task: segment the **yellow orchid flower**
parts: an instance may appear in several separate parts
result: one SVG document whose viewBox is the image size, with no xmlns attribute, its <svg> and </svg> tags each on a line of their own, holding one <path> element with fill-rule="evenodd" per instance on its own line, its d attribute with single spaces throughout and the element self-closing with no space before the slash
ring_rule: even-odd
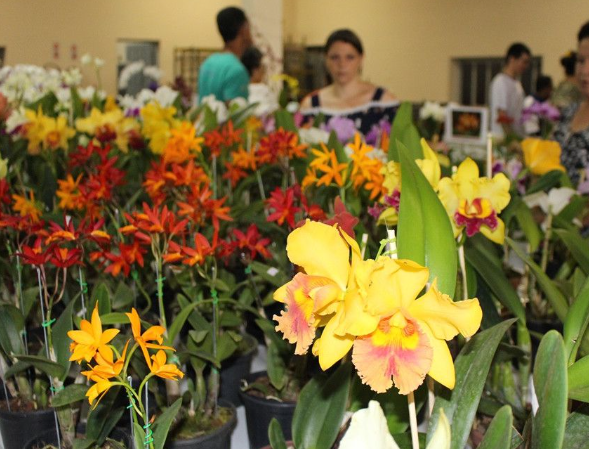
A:
<svg viewBox="0 0 589 449">
<path fill-rule="evenodd" d="M 525 165 L 529 168 L 530 172 L 536 175 L 543 175 L 553 170 L 565 171 L 565 167 L 560 164 L 561 150 L 560 144 L 556 141 L 544 140 L 536 138 L 527 138 L 521 142 Z"/>
<path fill-rule="evenodd" d="M 112 387 L 112 383 L 109 379 L 104 379 L 98 376 L 91 376 L 90 379 L 96 383 L 90 387 L 86 393 L 86 397 L 88 397 L 88 400 L 93 409 L 96 407 L 102 398 L 108 391 Z M 96 404 L 93 404 L 95 400 Z"/>
<path fill-rule="evenodd" d="M 454 388 L 454 366 L 446 341 L 459 334 L 470 336 L 480 327 L 482 312 L 477 299 L 455 302 L 438 291 L 435 281 L 427 293 L 417 298 L 426 285 L 429 275 L 428 269 L 408 260 L 394 260 L 387 257 L 362 261 L 357 243 L 336 226 L 309 221 L 291 233 L 286 244 L 289 260 L 304 269 L 306 273 L 298 273 L 294 279 L 277 290 L 273 298 L 286 304 L 286 310 L 274 318 L 278 323 L 276 330 L 282 332 L 286 340 L 296 344 L 295 354 L 304 354 L 315 338 L 316 328 L 324 326 L 323 333 L 313 346 L 313 353 L 319 357 L 320 366 L 326 370 L 339 360 L 353 347 L 352 360 L 362 380 L 377 392 L 384 392 L 395 384 L 403 395 L 415 390 L 427 374 L 449 388 Z"/>
<path fill-rule="evenodd" d="M 509 204 L 510 198 L 509 189 L 511 184 L 503 173 L 496 174 L 492 179 L 485 177 L 479 177 L 479 168 L 472 159 L 468 158 L 460 164 L 456 173 L 450 178 L 442 178 L 438 185 L 439 197 L 449 215 L 452 227 L 457 238 L 465 228 L 468 238 L 480 231 L 486 237 L 495 243 L 502 244 L 505 237 L 504 223 L 497 215 Z"/>
<path fill-rule="evenodd" d="M 45 117 L 40 105 L 37 112 L 29 109 L 25 110 L 25 117 L 28 121 L 24 124 L 21 132 L 28 141 L 27 151 L 31 154 L 39 154 L 41 149 L 41 145 L 44 140 L 45 134 L 46 133 L 44 127 L 46 123 L 44 120 Z"/>
<path fill-rule="evenodd" d="M 0 156 L 0 180 L 5 178 L 8 172 L 8 159 L 2 159 Z"/>
<path fill-rule="evenodd" d="M 71 128 L 67 125 L 67 117 L 61 115 L 56 118 L 43 117 L 43 147 L 48 149 L 55 150 L 60 148 L 65 149 L 67 148 L 68 140 L 75 135 L 75 130 Z"/>
<path fill-rule="evenodd" d="M 156 354 L 152 356 L 153 362 L 150 367 L 150 371 L 157 376 L 166 379 L 176 380 L 183 377 L 184 373 L 178 369 L 178 367 L 174 364 L 166 364 L 166 354 L 163 350 L 159 350 Z"/>
<path fill-rule="evenodd" d="M 99 352 L 95 356 L 96 365 L 90 366 L 90 370 L 81 372 L 90 380 L 94 377 L 99 377 L 103 379 L 109 379 L 117 376 L 120 374 L 125 363 L 126 353 L 129 344 L 128 340 L 124 348 L 122 355 L 118 358 L 116 362 L 114 361 L 112 351 L 109 353 L 104 353 L 104 355 Z"/>
<path fill-rule="evenodd" d="M 151 368 L 151 359 L 147 349 L 149 348 L 154 349 L 161 349 L 175 351 L 172 347 L 160 345 L 163 343 L 163 335 L 165 331 L 164 327 L 157 325 L 152 326 L 142 334 L 141 331 L 141 322 L 138 314 L 135 308 L 132 308 L 131 313 L 126 313 L 131 323 L 132 333 L 136 342 L 140 346 L 147 364 Z M 148 343 L 151 341 L 156 341 L 160 344 Z"/>
<path fill-rule="evenodd" d="M 378 219 L 378 225 L 395 225 L 398 221 L 398 212 L 400 203 L 401 185 L 401 170 L 399 162 L 390 161 L 382 168 L 381 172 L 384 176 L 383 186 L 386 192 L 380 202 L 388 206 L 381 214 Z M 436 189 L 441 177 L 441 170 L 439 160 L 436 153 L 431 149 L 426 140 L 422 138 L 420 142 L 424 156 L 424 158 L 414 160 L 432 187 Z"/>
<path fill-rule="evenodd" d="M 143 121 L 142 131 L 145 137 L 150 139 L 149 147 L 154 154 L 161 154 L 171 135 L 171 129 L 178 127 L 179 121 L 173 117 L 176 113 L 176 108 L 171 106 L 166 108 L 162 107 L 156 100 L 148 104 L 141 109 L 140 114 Z"/>
<path fill-rule="evenodd" d="M 80 330 L 75 330 L 69 331 L 67 335 L 74 341 L 70 347 L 72 354 L 69 360 L 78 362 L 79 364 L 83 360 L 90 362 L 97 352 L 108 360 L 112 360 L 113 357 L 112 350 L 107 344 L 120 332 L 116 329 L 109 329 L 102 332 L 102 326 L 98 310 L 98 305 L 96 305 L 92 314 L 91 321 L 85 320 L 81 321 Z"/>
</svg>

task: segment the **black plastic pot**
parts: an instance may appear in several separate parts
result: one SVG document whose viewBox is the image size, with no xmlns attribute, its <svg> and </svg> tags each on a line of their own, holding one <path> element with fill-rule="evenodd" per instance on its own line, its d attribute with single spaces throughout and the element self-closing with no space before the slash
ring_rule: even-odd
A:
<svg viewBox="0 0 589 449">
<path fill-rule="evenodd" d="M 5 449 L 23 449 L 28 441 L 45 433 L 52 433 L 56 439 L 55 421 L 54 410 L 51 409 L 37 411 L 21 412 L 0 410 L 0 431 Z"/>
<path fill-rule="evenodd" d="M 221 427 L 205 435 L 189 439 L 177 440 L 166 442 L 165 449 L 231 449 L 231 435 L 237 424 L 237 413 L 235 407 L 231 404 L 221 400 L 218 405 L 232 409 L 232 418 Z"/>
<path fill-rule="evenodd" d="M 52 445 L 57 446 L 58 442 L 55 432 L 48 431 L 30 440 L 24 447 L 24 449 L 33 449 L 42 448 L 46 445 Z M 111 433 L 110 438 L 114 440 L 122 443 L 127 448 L 131 448 L 131 444 L 130 437 L 125 431 L 121 429 L 115 428 Z"/>
<path fill-rule="evenodd" d="M 240 391 L 239 393 L 245 407 L 248 435 L 250 449 L 260 449 L 269 444 L 268 433 L 268 428 L 272 418 L 276 418 L 280 425 L 284 434 L 286 440 L 290 440 L 292 437 L 291 427 L 296 403 L 292 402 L 279 402 L 275 400 L 254 396 L 245 392 Z M 266 372 L 263 371 L 250 374 L 244 378 L 249 383 L 253 382 L 258 378 L 266 376 Z"/>
<path fill-rule="evenodd" d="M 235 407 L 243 405 L 239 395 L 241 380 L 245 378 L 250 373 L 252 361 L 257 349 L 257 340 L 252 336 L 246 334 L 244 337 L 248 344 L 248 350 L 241 354 L 232 357 L 222 362 L 220 374 L 220 386 L 219 399 L 232 403 Z"/>
</svg>

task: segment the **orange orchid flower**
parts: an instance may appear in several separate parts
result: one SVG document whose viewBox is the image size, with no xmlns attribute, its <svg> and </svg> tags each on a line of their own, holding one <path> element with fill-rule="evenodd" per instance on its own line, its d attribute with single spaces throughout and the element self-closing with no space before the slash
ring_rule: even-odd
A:
<svg viewBox="0 0 589 449">
<path fill-rule="evenodd" d="M 101 321 L 98 311 L 98 305 L 96 305 L 92 314 L 91 321 L 86 320 L 82 320 L 80 326 L 81 330 L 75 330 L 69 331 L 67 335 L 73 340 L 71 348 L 72 354 L 69 360 L 81 363 L 82 359 L 88 362 L 95 356 L 97 352 L 107 359 L 112 359 L 112 349 L 107 345 L 120 331 L 116 329 L 108 329 L 103 332 Z"/>
<path fill-rule="evenodd" d="M 174 364 L 166 364 L 167 359 L 166 354 L 163 350 L 159 350 L 156 354 L 151 357 L 153 362 L 150 366 L 150 371 L 157 376 L 166 379 L 177 380 L 184 377 L 184 373 L 178 369 L 178 367 Z"/>
<path fill-rule="evenodd" d="M 131 313 L 126 313 L 131 323 L 132 331 L 136 343 L 140 346 L 147 364 L 151 368 L 151 360 L 149 355 L 148 348 L 153 349 L 159 349 L 175 351 L 175 349 L 171 347 L 162 345 L 163 341 L 163 335 L 165 331 L 164 327 L 157 325 L 152 326 L 142 334 L 141 331 L 141 322 L 138 314 L 135 308 L 132 309 Z M 156 341 L 160 344 L 148 343 L 151 341 Z"/>
</svg>

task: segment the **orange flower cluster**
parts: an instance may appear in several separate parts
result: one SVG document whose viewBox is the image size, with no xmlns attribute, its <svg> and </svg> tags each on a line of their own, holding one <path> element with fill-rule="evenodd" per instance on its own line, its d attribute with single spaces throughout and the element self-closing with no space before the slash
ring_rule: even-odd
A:
<svg viewBox="0 0 589 449">
<path fill-rule="evenodd" d="M 297 133 L 279 128 L 278 130 L 261 139 L 259 146 L 256 152 L 256 156 L 259 164 L 274 164 L 279 163 L 281 159 L 286 159 L 305 158 L 307 155 L 306 150 L 308 145 L 299 143 Z"/>
<path fill-rule="evenodd" d="M 219 157 L 221 154 L 223 149 L 228 149 L 234 146 L 242 143 L 242 139 L 241 135 L 244 131 L 241 129 L 234 129 L 232 121 L 228 121 L 226 124 L 219 128 L 203 133 L 204 141 L 205 146 L 209 149 L 210 157 Z"/>
<path fill-rule="evenodd" d="M 353 187 L 357 190 L 362 187 L 370 193 L 370 200 L 379 199 L 386 191 L 383 185 L 384 181 L 384 176 L 381 172 L 383 164 L 380 160 L 370 157 L 369 154 L 374 151 L 373 147 L 361 141 L 360 134 L 356 134 L 354 141 L 348 145 L 352 150 L 350 157 L 352 164 L 352 168 L 350 176 L 352 181 Z"/>
</svg>

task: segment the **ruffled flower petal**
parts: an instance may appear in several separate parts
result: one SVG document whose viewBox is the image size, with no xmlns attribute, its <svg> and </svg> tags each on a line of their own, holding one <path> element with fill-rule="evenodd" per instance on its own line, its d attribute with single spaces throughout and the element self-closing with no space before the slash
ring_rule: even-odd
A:
<svg viewBox="0 0 589 449">
<path fill-rule="evenodd" d="M 394 384 L 399 390 L 401 394 L 407 394 L 417 389 L 424 379 L 431 366 L 433 355 L 433 351 L 425 334 L 416 322 L 404 317 L 400 313 L 392 318 L 382 320 L 377 330 L 371 335 L 357 338 L 353 346 L 352 360 L 363 382 L 369 385 L 371 389 L 379 393 L 384 393 Z"/>
<path fill-rule="evenodd" d="M 429 327 L 424 323 L 419 323 L 422 324 L 421 328 L 427 336 L 433 351 L 433 356 L 431 366 L 427 374 L 433 379 L 448 388 L 453 389 L 455 385 L 455 370 L 451 353 L 445 340 L 436 338 Z"/>
<path fill-rule="evenodd" d="M 336 226 L 331 226 L 318 222 L 308 221 L 301 227 L 296 229 L 288 236 L 287 245 L 287 253 L 291 262 L 302 267 L 308 275 L 312 275 L 326 277 L 335 281 L 342 290 L 346 287 L 350 268 L 349 261 L 350 249 L 346 241 L 342 236 Z"/>
<path fill-rule="evenodd" d="M 408 308 L 409 313 L 416 319 L 425 322 L 432 331 L 435 337 L 439 339 L 449 340 L 455 337 L 459 333 L 466 337 L 470 337 L 479 329 L 482 318 L 482 310 L 477 299 L 473 299 L 455 302 L 447 295 L 440 292 L 437 288 L 437 283 L 435 280 L 430 289 L 422 296 L 413 302 Z"/>
</svg>

